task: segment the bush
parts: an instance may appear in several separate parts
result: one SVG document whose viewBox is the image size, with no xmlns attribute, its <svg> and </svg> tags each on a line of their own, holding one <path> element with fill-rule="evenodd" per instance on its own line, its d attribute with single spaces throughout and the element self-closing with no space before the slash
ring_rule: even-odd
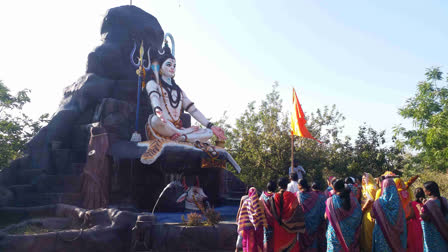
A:
<svg viewBox="0 0 448 252">
<path fill-rule="evenodd" d="M 184 219 L 184 216 L 182 216 L 182 221 L 183 221 L 185 225 L 190 226 L 199 226 L 203 225 L 203 218 L 201 214 L 195 213 L 191 213 L 187 215 L 187 220 Z"/>
<path fill-rule="evenodd" d="M 441 195 L 441 196 L 446 197 L 448 196 L 448 173 L 436 171 L 424 170 L 423 172 L 419 173 L 420 177 L 421 178 L 417 179 L 415 183 L 411 186 L 412 190 L 416 188 L 421 187 L 423 188 L 423 184 L 428 181 L 433 181 L 437 183 L 439 187 Z M 405 181 L 408 179 L 407 177 Z M 413 174 L 416 175 L 418 174 Z"/>
<path fill-rule="evenodd" d="M 221 218 L 220 213 L 213 208 L 208 208 L 205 212 L 204 214 L 206 218 L 206 223 L 204 223 L 208 226 L 212 226 L 218 224 L 221 220 Z"/>
</svg>

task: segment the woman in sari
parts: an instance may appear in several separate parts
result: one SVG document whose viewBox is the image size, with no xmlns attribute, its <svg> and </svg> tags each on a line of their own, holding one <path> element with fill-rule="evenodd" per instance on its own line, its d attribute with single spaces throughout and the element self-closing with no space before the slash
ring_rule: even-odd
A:
<svg viewBox="0 0 448 252">
<path fill-rule="evenodd" d="M 330 197 L 334 194 L 333 186 L 332 188 L 332 183 L 335 178 L 334 176 L 329 176 L 331 177 L 328 177 L 327 182 L 327 186 L 328 184 L 326 191 L 325 189 L 324 193 L 328 199 Z"/>
<path fill-rule="evenodd" d="M 305 232 L 299 234 L 299 243 L 301 252 L 312 252 L 325 251 L 326 247 L 319 246 L 319 237 L 322 235 L 318 232 L 323 232 L 326 226 L 326 222 L 324 218 L 325 208 L 325 202 L 324 198 L 319 195 L 319 193 L 312 191 L 306 179 L 301 179 L 298 183 L 299 192 L 296 193 L 300 206 L 301 206 L 305 216 Z"/>
<path fill-rule="evenodd" d="M 287 191 L 288 179 L 286 178 L 279 179 L 278 186 L 280 187 L 280 191 L 276 193 L 265 202 L 265 209 L 267 218 L 270 223 L 273 223 L 273 252 L 284 251 L 299 251 L 299 245 L 297 241 L 297 233 L 303 233 L 305 230 L 305 224 L 302 209 L 299 205 L 296 195 Z"/>
<path fill-rule="evenodd" d="M 334 251 L 355 252 L 359 251 L 359 237 L 362 215 L 361 208 L 358 202 L 352 194 L 350 190 L 346 188 L 343 180 L 337 179 L 339 180 L 333 180 L 333 187 L 335 194 L 326 200 L 326 211 L 325 215 L 329 222 L 327 233 L 327 251 Z"/>
<path fill-rule="evenodd" d="M 317 240 L 318 238 L 318 251 L 326 251 L 327 243 L 326 238 L 326 234 L 327 226 L 328 222 L 326 220 L 323 225 L 319 226 Z M 315 182 L 311 185 L 312 192 L 313 191 L 319 194 L 320 200 L 323 204 L 323 217 L 325 213 L 325 205 L 327 197 L 324 192 L 321 192 L 319 183 Z"/>
<path fill-rule="evenodd" d="M 265 218 L 264 208 L 259 199 L 256 188 L 253 187 L 249 189 L 248 197 L 243 203 L 240 210 L 238 217 L 238 233 L 240 233 L 243 239 L 242 242 L 243 252 L 261 252 L 263 247 L 263 227 L 267 227 L 266 216 Z"/>
<path fill-rule="evenodd" d="M 424 240 L 424 251 L 448 251 L 448 202 L 446 198 L 440 196 L 439 186 L 433 180 L 428 182 L 424 183 L 424 192 L 429 198 L 424 204 L 421 210 L 422 225 Z"/>
<path fill-rule="evenodd" d="M 421 220 L 420 213 L 419 209 L 421 209 L 423 205 L 423 201 L 425 200 L 425 196 L 423 188 L 417 188 L 414 193 L 417 200 L 410 203 L 412 208 L 411 213 L 411 218 L 407 222 L 407 228 L 408 232 L 407 241 L 407 252 L 423 252 L 423 233 L 421 225 Z"/>
<path fill-rule="evenodd" d="M 411 204 L 413 197 L 414 197 L 412 192 L 409 188 L 415 181 L 419 176 L 418 175 L 411 178 L 411 179 L 406 182 L 405 182 L 400 178 L 394 178 L 394 181 L 396 185 L 399 194 L 403 209 L 404 209 L 407 221 L 410 217 L 411 213 Z"/>
<path fill-rule="evenodd" d="M 354 181 L 352 177 L 348 177 L 345 179 L 345 183 L 346 187 L 349 187 L 353 195 L 358 201 L 359 203 L 361 196 L 361 191 L 359 191 L 357 185 L 354 184 Z"/>
<path fill-rule="evenodd" d="M 372 251 L 384 252 L 391 251 L 397 252 L 402 251 L 406 251 L 406 242 L 407 238 L 405 214 L 401 204 L 396 186 L 392 178 L 385 178 L 382 182 L 381 195 L 373 204 L 372 211 L 372 215 L 375 219 L 375 224 L 373 232 L 373 240 Z"/>
<path fill-rule="evenodd" d="M 365 251 L 372 251 L 372 235 L 374 227 L 375 221 L 371 215 L 372 205 L 374 201 L 377 189 L 376 184 L 372 175 L 368 173 L 364 173 L 362 180 L 362 211 L 363 215 L 361 231 L 361 248 Z"/>
<path fill-rule="evenodd" d="M 269 252 L 274 251 L 273 236 L 273 232 L 274 220 L 268 208 L 265 208 L 265 212 L 267 221 L 267 227 L 264 227 L 263 252 Z M 274 196 L 275 192 L 277 189 L 277 183 L 274 181 L 269 181 L 267 185 L 267 191 L 263 192 L 261 196 L 260 197 L 261 202 L 265 205 L 268 200 L 273 196 Z"/>
</svg>

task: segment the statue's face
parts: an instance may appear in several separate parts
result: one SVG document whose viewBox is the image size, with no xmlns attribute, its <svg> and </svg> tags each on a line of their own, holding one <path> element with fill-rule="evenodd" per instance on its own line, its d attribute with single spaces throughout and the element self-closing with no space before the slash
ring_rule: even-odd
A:
<svg viewBox="0 0 448 252">
<path fill-rule="evenodd" d="M 161 70 L 161 72 L 162 76 L 170 78 L 173 78 L 175 75 L 176 67 L 176 63 L 175 59 L 168 58 L 162 65 Z"/>
</svg>

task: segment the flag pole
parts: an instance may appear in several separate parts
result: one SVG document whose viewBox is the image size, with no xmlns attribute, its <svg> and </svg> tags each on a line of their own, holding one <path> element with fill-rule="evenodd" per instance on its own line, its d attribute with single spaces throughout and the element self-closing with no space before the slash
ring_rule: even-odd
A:
<svg viewBox="0 0 448 252">
<path fill-rule="evenodd" d="M 294 135 L 292 130 L 291 133 L 291 164 L 290 173 L 294 172 L 293 171 L 294 166 L 293 168 L 294 153 L 294 137 L 293 139 Z"/>
</svg>

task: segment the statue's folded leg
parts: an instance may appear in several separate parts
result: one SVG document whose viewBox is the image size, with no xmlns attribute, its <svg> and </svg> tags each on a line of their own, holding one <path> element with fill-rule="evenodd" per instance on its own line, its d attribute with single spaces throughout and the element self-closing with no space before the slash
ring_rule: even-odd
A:
<svg viewBox="0 0 448 252">
<path fill-rule="evenodd" d="M 211 129 L 206 128 L 204 129 L 200 129 L 196 131 L 189 134 L 186 134 L 187 138 L 186 142 L 187 141 L 193 143 L 197 141 L 203 142 L 207 142 L 213 135 L 213 133 Z"/>
<path fill-rule="evenodd" d="M 169 138 L 174 135 L 177 134 L 183 134 L 180 130 L 175 127 L 174 124 L 169 121 L 165 123 L 162 122 L 158 116 L 152 115 L 149 119 L 150 127 L 157 132 L 157 134 L 162 136 L 163 137 Z"/>
<path fill-rule="evenodd" d="M 183 129 L 177 129 L 174 124 L 169 121 L 163 123 L 158 117 L 153 115 L 149 120 L 151 128 L 159 135 L 163 137 L 169 138 L 176 134 L 181 135 L 182 140 L 193 143 L 197 141 L 204 142 L 208 141 L 213 135 L 212 130 L 207 128 L 205 129 L 200 129 L 195 131 L 191 128 Z"/>
</svg>

